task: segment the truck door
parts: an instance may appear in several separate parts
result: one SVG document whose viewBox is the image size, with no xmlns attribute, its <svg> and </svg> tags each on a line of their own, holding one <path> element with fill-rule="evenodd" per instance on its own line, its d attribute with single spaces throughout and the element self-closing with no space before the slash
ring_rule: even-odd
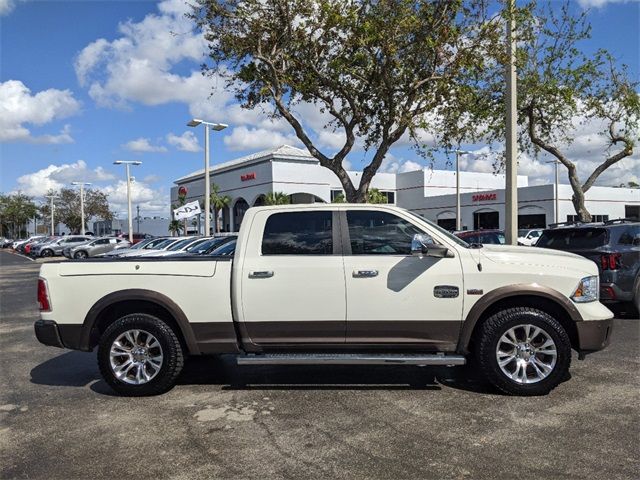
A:
<svg viewBox="0 0 640 480">
<path fill-rule="evenodd" d="M 416 257 L 411 255 L 411 241 L 415 233 L 425 233 L 424 228 L 392 211 L 364 210 L 347 210 L 342 218 L 346 225 L 348 237 L 344 259 L 347 299 L 347 344 L 413 346 L 424 349 L 444 350 L 455 347 L 460 330 L 463 301 L 463 282 L 461 262 L 457 255 L 453 258 Z"/>
<path fill-rule="evenodd" d="M 240 267 L 241 303 L 236 306 L 251 343 L 259 345 L 317 344 L 345 344 L 346 314 L 345 285 L 343 259 L 339 252 L 340 245 L 338 223 L 338 214 L 328 210 L 305 210 L 284 212 L 267 210 L 256 213 L 252 220 L 248 239 L 241 249 L 242 259 L 234 259 L 242 262 Z"/>
</svg>

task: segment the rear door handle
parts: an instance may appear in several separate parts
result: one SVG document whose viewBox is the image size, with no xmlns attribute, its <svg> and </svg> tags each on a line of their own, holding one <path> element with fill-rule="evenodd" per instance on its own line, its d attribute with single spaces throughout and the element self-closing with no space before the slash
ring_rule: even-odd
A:
<svg viewBox="0 0 640 480">
<path fill-rule="evenodd" d="M 269 278 L 274 276 L 274 272 L 272 271 L 253 271 L 249 272 L 249 278 L 253 278 L 257 279 L 262 278 Z"/>
<path fill-rule="evenodd" d="M 356 270 L 358 271 L 353 271 L 353 277 L 356 278 L 368 278 L 375 277 L 379 274 L 377 270 Z"/>
</svg>

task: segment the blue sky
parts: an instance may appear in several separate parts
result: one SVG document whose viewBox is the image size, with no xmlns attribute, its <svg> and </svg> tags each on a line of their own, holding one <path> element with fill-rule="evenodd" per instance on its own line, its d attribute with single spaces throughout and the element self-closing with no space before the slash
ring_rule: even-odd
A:
<svg viewBox="0 0 640 480">
<path fill-rule="evenodd" d="M 202 130 L 190 129 L 184 125 L 193 115 L 228 123 L 232 127 L 212 136 L 212 161 L 216 163 L 284 143 L 298 144 L 290 128 L 282 122 L 274 125 L 257 112 L 246 112 L 238 108 L 230 94 L 219 85 L 212 98 L 206 99 L 213 81 L 200 76 L 199 65 L 204 59 L 202 40 L 183 16 L 183 0 L 148 1 L 55 1 L 0 0 L 0 111 L 5 119 L 0 118 L 0 192 L 19 190 L 38 197 L 49 188 L 65 185 L 74 180 L 88 180 L 109 193 L 115 212 L 124 211 L 125 188 L 123 168 L 113 165 L 114 159 L 140 159 L 144 164 L 134 169 L 136 180 L 134 199 L 146 213 L 168 213 L 168 193 L 174 179 L 202 167 Z M 592 5 L 589 17 L 593 27 L 593 38 L 584 46 L 591 51 L 605 46 L 621 61 L 630 65 L 632 74 L 637 77 L 640 70 L 640 3 L 602 0 L 582 0 L 571 5 L 577 10 Z M 385 165 L 386 170 L 417 168 L 422 161 L 405 146 L 394 150 Z M 538 184 L 550 181 L 551 167 L 539 161 L 530 159 L 521 163 L 521 171 Z M 315 112 L 303 111 L 309 122 L 315 124 L 328 149 L 335 140 L 328 132 L 321 133 L 322 120 Z M 488 170 L 491 165 L 470 161 L 463 167 L 478 171 Z M 349 158 L 355 169 L 362 165 L 362 152 L 357 152 Z M 640 162 L 626 164 L 626 169 L 640 167 Z M 435 167 L 445 167 L 444 162 L 438 161 Z"/>
</svg>

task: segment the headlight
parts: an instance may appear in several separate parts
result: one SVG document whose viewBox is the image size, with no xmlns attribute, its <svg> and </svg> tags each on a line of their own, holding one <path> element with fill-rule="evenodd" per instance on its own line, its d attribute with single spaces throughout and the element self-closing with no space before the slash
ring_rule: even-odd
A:
<svg viewBox="0 0 640 480">
<path fill-rule="evenodd" d="M 577 287 L 571 297 L 574 302 L 581 303 L 596 301 L 599 299 L 599 276 L 589 276 L 581 279 Z"/>
</svg>

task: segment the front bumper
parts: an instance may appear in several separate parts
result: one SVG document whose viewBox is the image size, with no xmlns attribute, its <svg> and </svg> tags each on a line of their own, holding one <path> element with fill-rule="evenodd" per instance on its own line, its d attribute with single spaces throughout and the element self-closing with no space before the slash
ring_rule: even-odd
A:
<svg viewBox="0 0 640 480">
<path fill-rule="evenodd" d="M 613 327 L 613 318 L 602 320 L 586 321 L 576 322 L 579 345 L 579 353 L 583 356 L 588 353 L 594 352 L 605 348 L 609 344 Z"/>
<path fill-rule="evenodd" d="M 82 325 L 58 325 L 54 320 L 37 320 L 34 324 L 35 335 L 39 342 L 45 345 L 50 346 L 80 350 L 81 346 Z"/>
</svg>

